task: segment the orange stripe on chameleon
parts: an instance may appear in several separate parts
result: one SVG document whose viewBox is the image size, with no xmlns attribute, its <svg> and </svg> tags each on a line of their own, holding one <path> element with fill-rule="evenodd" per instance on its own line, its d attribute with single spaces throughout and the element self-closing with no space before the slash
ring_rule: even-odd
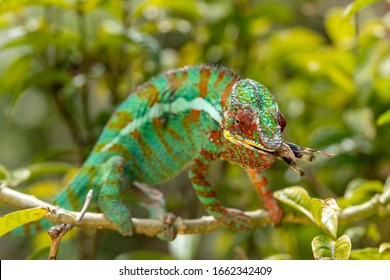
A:
<svg viewBox="0 0 390 280">
<path fill-rule="evenodd" d="M 116 130 L 120 130 L 133 120 L 133 118 L 130 114 L 130 112 L 123 112 L 119 111 L 115 113 L 113 118 L 110 121 L 107 126 L 109 129 Z"/>
<path fill-rule="evenodd" d="M 224 108 L 225 109 L 227 104 L 226 103 L 227 100 L 230 95 L 231 95 L 232 89 L 234 85 L 239 79 L 238 76 L 237 78 L 231 81 L 225 88 L 222 94 L 221 98 L 221 102 L 222 108 Z"/>
<path fill-rule="evenodd" d="M 172 147 L 169 144 L 166 140 L 164 136 L 165 135 L 165 131 L 164 131 L 167 120 L 160 118 L 154 118 L 153 121 L 153 127 L 156 134 L 158 138 L 161 142 L 168 153 L 168 154 L 172 155 L 173 153 Z"/>
<path fill-rule="evenodd" d="M 200 97 L 205 98 L 208 92 L 208 84 L 210 77 L 211 73 L 211 69 L 207 67 L 205 67 L 201 69 L 200 74 L 200 79 L 198 87 L 199 89 Z"/>
<path fill-rule="evenodd" d="M 171 89 L 176 89 L 180 87 L 185 83 L 188 82 L 188 72 L 186 69 L 182 69 L 184 70 L 180 72 L 167 72 L 167 76 L 169 85 Z"/>
</svg>

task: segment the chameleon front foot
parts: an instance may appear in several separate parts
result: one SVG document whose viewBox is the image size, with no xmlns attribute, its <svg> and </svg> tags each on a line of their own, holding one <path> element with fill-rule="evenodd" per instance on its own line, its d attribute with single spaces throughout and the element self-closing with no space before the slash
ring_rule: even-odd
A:
<svg viewBox="0 0 390 280">
<path fill-rule="evenodd" d="M 177 218 L 173 213 L 166 213 L 163 218 L 162 220 L 163 224 L 163 231 L 159 234 L 156 236 L 160 239 L 164 241 L 172 241 L 176 238 L 177 234 L 177 231 L 175 225 L 174 225 Z"/>
<path fill-rule="evenodd" d="M 118 206 L 112 213 L 115 215 L 111 215 L 107 217 L 109 219 L 116 225 L 120 234 L 126 236 L 131 236 L 133 233 L 133 224 L 131 219 L 131 215 L 127 208 L 123 205 L 118 205 Z M 104 214 L 107 216 L 107 213 Z"/>
<path fill-rule="evenodd" d="M 250 218 L 241 211 L 237 209 L 231 208 L 223 208 L 221 212 L 222 216 L 223 217 L 217 217 L 217 219 L 221 221 L 227 227 L 237 231 L 248 231 L 252 229 L 252 226 Z"/>
</svg>

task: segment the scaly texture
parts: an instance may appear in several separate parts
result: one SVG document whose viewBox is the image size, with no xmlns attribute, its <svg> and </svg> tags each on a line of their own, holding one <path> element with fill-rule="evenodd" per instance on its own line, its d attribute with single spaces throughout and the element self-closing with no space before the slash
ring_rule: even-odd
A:
<svg viewBox="0 0 390 280">
<path fill-rule="evenodd" d="M 205 178 L 205 172 L 213 161 L 219 159 L 238 164 L 248 171 L 249 176 L 260 196 L 265 198 L 265 207 L 269 210 L 272 221 L 276 224 L 281 220 L 282 212 L 273 198 L 272 194 L 266 187 L 266 180 L 260 175 L 262 170 L 270 167 L 275 160 L 279 158 L 284 160 L 297 170 L 294 159 L 302 157 L 303 153 L 312 153 L 316 151 L 283 142 L 281 134 L 286 124 L 284 117 L 280 112 L 272 94 L 261 83 L 248 79 L 242 79 L 227 68 L 213 66 L 199 65 L 169 71 L 152 79 L 136 89 L 116 110 L 107 124 L 92 152 L 70 185 L 61 192 L 56 201 L 61 207 L 68 209 L 80 209 L 89 188 L 94 190 L 94 204 L 104 213 L 107 218 L 116 224 L 121 234 L 128 235 L 132 234 L 131 216 L 128 209 L 121 203 L 121 193 L 128 192 L 135 202 L 147 208 L 153 218 L 157 218 L 172 223 L 172 219 L 166 215 L 165 203 L 161 195 L 146 185 L 161 183 L 171 178 L 188 166 L 190 179 L 200 201 L 209 214 L 235 230 L 246 230 L 251 227 L 249 218 L 240 211 L 235 209 L 225 208 L 218 199 L 214 189 Z M 174 233 L 168 231 L 160 236 L 166 239 L 173 239 Z"/>
</svg>

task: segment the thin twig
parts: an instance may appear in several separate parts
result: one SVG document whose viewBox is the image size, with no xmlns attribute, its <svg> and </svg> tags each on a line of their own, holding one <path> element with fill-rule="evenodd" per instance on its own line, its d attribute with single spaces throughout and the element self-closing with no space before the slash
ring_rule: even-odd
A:
<svg viewBox="0 0 390 280">
<path fill-rule="evenodd" d="M 61 223 L 60 225 L 54 226 L 48 230 L 48 233 L 52 240 L 50 250 L 49 256 L 49 260 L 56 260 L 59 246 L 60 242 L 63 237 L 68 232 L 73 228 L 75 224 L 80 223 L 83 218 L 92 199 L 92 195 L 93 193 L 92 188 L 87 194 L 85 202 L 81 211 L 77 216 L 77 217 L 74 222 L 70 223 Z"/>
</svg>

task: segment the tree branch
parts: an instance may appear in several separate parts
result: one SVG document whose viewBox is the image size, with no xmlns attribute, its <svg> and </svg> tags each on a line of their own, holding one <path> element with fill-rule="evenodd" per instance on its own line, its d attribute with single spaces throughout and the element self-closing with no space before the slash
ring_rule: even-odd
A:
<svg viewBox="0 0 390 280">
<path fill-rule="evenodd" d="M 47 207 L 53 211 L 45 216 L 45 219 L 57 224 L 62 223 L 75 223 L 71 217 L 76 217 L 81 213 L 77 212 L 64 210 L 48 203 L 40 200 L 33 196 L 24 194 L 9 188 L 4 182 L 0 186 L 0 202 L 2 202 L 20 208 Z M 371 200 L 360 205 L 351 206 L 341 210 L 338 215 L 340 223 L 344 223 L 351 222 L 369 217 L 384 209 L 386 205 L 390 204 L 390 188 L 382 194 L 374 196 Z M 205 233 L 213 231 L 223 227 L 222 224 L 210 216 L 203 216 L 202 218 L 187 220 L 179 218 L 175 221 L 175 226 L 178 234 L 190 234 Z M 118 231 L 115 225 L 99 213 L 93 213 L 87 212 L 81 221 L 77 222 L 75 226 L 88 229 L 108 229 Z M 142 234 L 149 236 L 155 236 L 163 231 L 163 222 L 153 219 L 146 219 L 132 218 L 135 233 Z M 266 226 L 271 224 L 267 211 L 263 210 L 255 210 L 257 211 L 245 212 L 252 220 L 253 226 Z M 300 215 L 292 213 L 286 213 L 283 219 L 282 223 L 307 224 L 311 223 L 308 219 Z"/>
</svg>

